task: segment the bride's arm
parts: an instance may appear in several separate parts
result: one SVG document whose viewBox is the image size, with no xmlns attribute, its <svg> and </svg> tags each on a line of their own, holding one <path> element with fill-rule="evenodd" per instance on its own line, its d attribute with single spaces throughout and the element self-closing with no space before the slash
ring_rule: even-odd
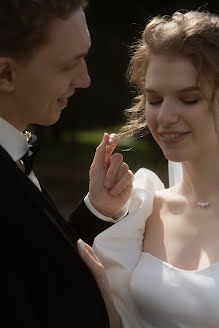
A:
<svg viewBox="0 0 219 328">
<path fill-rule="evenodd" d="M 79 239 L 77 243 L 79 253 L 81 257 L 93 274 L 96 281 L 98 285 L 104 300 L 108 314 L 110 324 L 110 328 L 121 328 L 121 324 L 120 319 L 115 307 L 110 289 L 109 283 L 105 272 L 104 267 L 100 261 L 95 254 L 92 248 L 87 244 L 81 240 Z"/>
</svg>

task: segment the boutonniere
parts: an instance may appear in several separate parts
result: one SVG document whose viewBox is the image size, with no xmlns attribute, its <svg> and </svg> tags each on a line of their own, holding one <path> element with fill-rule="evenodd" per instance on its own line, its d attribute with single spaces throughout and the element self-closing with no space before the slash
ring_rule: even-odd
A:
<svg viewBox="0 0 219 328">
<path fill-rule="evenodd" d="M 33 164 L 36 156 L 39 149 L 39 146 L 37 140 L 37 136 L 28 131 L 26 131 L 22 134 L 25 136 L 28 143 L 28 150 L 24 156 L 20 159 L 23 161 L 25 168 L 25 172 L 28 176 L 29 175 L 33 167 Z"/>
<path fill-rule="evenodd" d="M 28 142 L 31 137 L 32 134 L 30 133 L 32 132 L 26 131 L 22 134 L 26 137 L 27 141 Z"/>
</svg>

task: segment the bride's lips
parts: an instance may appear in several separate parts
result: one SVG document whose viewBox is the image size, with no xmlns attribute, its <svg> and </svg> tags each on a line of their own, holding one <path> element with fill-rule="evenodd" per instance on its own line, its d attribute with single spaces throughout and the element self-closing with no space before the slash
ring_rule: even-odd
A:
<svg viewBox="0 0 219 328">
<path fill-rule="evenodd" d="M 173 131 L 169 132 L 160 132 L 159 135 L 160 140 L 165 144 L 169 145 L 171 144 L 175 144 L 180 142 L 186 138 L 190 133 L 189 131 L 187 132 L 182 132 Z"/>
</svg>

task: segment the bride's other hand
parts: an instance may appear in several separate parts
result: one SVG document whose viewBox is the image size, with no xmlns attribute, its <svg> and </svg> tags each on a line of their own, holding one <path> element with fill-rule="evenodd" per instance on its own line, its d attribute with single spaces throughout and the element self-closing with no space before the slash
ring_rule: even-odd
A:
<svg viewBox="0 0 219 328">
<path fill-rule="evenodd" d="M 80 239 L 77 242 L 78 252 L 82 259 L 86 264 L 92 273 L 97 283 L 100 290 L 105 303 L 109 319 L 110 324 L 110 328 L 120 328 L 121 326 L 120 319 L 118 314 L 115 308 L 109 284 L 107 277 L 105 273 L 104 267 L 96 255 L 91 247 Z"/>
<path fill-rule="evenodd" d="M 119 141 L 119 136 L 115 134 L 111 134 L 105 133 L 103 139 L 97 148 L 90 170 L 89 198 L 92 204 L 97 211 L 106 216 L 114 218 L 122 209 L 128 200 L 131 194 L 133 183 L 133 174 L 126 163 L 123 162 L 123 156 L 119 153 L 112 154 Z"/>
</svg>

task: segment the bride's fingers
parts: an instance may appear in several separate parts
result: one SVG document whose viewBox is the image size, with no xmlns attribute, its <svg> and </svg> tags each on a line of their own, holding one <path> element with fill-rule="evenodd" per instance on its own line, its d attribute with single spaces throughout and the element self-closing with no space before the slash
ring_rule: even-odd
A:
<svg viewBox="0 0 219 328">
<path fill-rule="evenodd" d="M 97 280 L 103 273 L 104 269 L 104 268 L 102 264 L 98 258 L 95 254 L 92 248 L 87 244 L 80 239 L 77 241 L 77 245 L 79 254 L 88 267 L 94 275 Z"/>
<path fill-rule="evenodd" d="M 86 250 L 89 254 L 96 262 L 100 263 L 99 259 L 98 258 L 94 252 L 92 247 L 86 243 L 82 241 L 84 243 L 85 247 Z"/>
</svg>

